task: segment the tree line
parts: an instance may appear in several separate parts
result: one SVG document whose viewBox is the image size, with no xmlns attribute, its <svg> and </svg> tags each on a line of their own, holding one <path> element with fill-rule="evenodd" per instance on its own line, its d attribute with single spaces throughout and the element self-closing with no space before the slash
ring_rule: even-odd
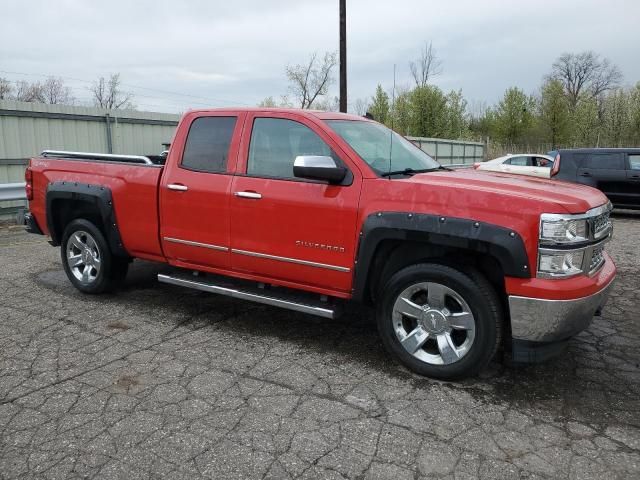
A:
<svg viewBox="0 0 640 480">
<path fill-rule="evenodd" d="M 415 86 L 395 91 L 395 101 L 390 101 L 392 95 L 379 85 L 366 108 L 376 118 L 405 135 L 488 141 L 510 146 L 532 146 L 543 145 L 548 148 L 579 146 L 640 146 L 640 82 L 631 87 L 622 86 L 623 77 L 618 67 L 594 52 L 563 53 L 552 65 L 537 92 L 529 95 L 516 86 L 508 88 L 498 103 L 492 106 L 480 105 L 471 108 L 460 90 L 447 93 L 427 81 L 429 77 L 413 74 Z"/>
<path fill-rule="evenodd" d="M 73 93 L 72 88 L 68 86 L 62 78 L 51 76 L 42 81 L 29 82 L 25 80 L 13 82 L 0 76 L 0 100 L 7 99 L 25 102 L 52 104 L 73 105 L 79 103 Z M 97 107 L 111 110 L 118 109 L 136 109 L 133 100 L 133 94 L 124 90 L 121 85 L 120 74 L 112 74 L 107 78 L 100 76 L 88 89 L 93 105 Z"/>
<path fill-rule="evenodd" d="M 537 91 L 531 94 L 516 86 L 508 88 L 501 99 L 494 105 L 488 106 L 484 103 L 470 105 L 461 90 L 446 92 L 433 83 L 433 78 L 442 73 L 442 62 L 431 42 L 426 42 L 418 58 L 408 64 L 413 82 L 390 91 L 385 90 L 380 83 L 371 97 L 356 99 L 349 109 L 359 115 L 369 114 L 404 135 L 413 136 L 483 141 L 508 147 L 547 149 L 576 146 L 640 146 L 640 81 L 633 87 L 623 86 L 623 77 L 618 67 L 594 51 L 561 54 L 552 65 Z M 287 67 L 286 74 L 289 84 L 288 92 L 277 101 L 271 96 L 259 104 L 270 107 L 281 106 L 330 110 L 337 110 L 338 99 L 329 95 L 329 88 L 334 82 L 332 70 L 336 65 L 335 54 L 328 53 L 323 57 L 313 54 L 306 63 Z"/>
</svg>

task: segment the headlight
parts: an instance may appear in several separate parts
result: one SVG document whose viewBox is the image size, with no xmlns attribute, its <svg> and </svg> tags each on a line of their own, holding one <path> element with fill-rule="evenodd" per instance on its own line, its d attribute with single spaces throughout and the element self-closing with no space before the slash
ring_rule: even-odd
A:
<svg viewBox="0 0 640 480">
<path fill-rule="evenodd" d="M 608 203 L 581 214 L 560 214 L 544 213 L 540 215 L 538 253 L 538 262 L 537 275 L 541 278 L 565 278 L 581 274 L 591 275 L 599 269 L 604 263 L 603 251 L 604 245 L 611 237 L 612 227 L 609 217 L 612 206 Z"/>
<path fill-rule="evenodd" d="M 584 250 L 570 251 L 546 251 L 541 249 L 538 262 L 538 272 L 546 276 L 554 277 L 557 276 L 567 277 L 583 273 Z"/>
<path fill-rule="evenodd" d="M 552 218 L 544 218 L 548 215 L 543 215 L 542 214 L 540 229 L 540 238 L 541 242 L 562 243 L 575 243 L 587 241 L 589 237 L 588 230 L 588 224 L 586 219 L 553 218 L 553 214 L 547 216 Z"/>
</svg>

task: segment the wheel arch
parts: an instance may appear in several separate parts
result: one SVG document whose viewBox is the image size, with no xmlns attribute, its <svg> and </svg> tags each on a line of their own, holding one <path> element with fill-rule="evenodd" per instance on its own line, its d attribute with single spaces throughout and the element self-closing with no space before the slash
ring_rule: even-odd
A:
<svg viewBox="0 0 640 480">
<path fill-rule="evenodd" d="M 379 212 L 368 217 L 364 223 L 359 244 L 354 280 L 353 300 L 369 304 L 375 303 L 376 298 L 386 279 L 399 270 L 414 263 L 430 261 L 452 265 L 465 265 L 471 264 L 483 273 L 498 292 L 504 293 L 504 276 L 529 278 L 528 259 L 524 242 L 518 233 L 504 227 L 468 219 L 450 218 L 423 214 Z"/>
<path fill-rule="evenodd" d="M 53 182 L 48 185 L 46 195 L 46 213 L 47 223 L 52 245 L 56 246 L 60 245 L 65 228 L 74 219 L 81 218 L 91 221 L 104 235 L 111 251 L 115 256 L 127 257 L 128 253 L 124 248 L 116 219 L 111 190 L 108 187 L 83 183 L 62 181 L 64 182 Z"/>
</svg>

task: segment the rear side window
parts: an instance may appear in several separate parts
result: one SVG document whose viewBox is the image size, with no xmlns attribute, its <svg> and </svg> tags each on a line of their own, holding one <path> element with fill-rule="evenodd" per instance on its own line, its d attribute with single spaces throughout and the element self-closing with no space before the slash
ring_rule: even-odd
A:
<svg viewBox="0 0 640 480">
<path fill-rule="evenodd" d="M 227 161 L 232 137 L 236 122 L 236 117 L 200 117 L 193 121 L 190 127 L 185 146 L 181 166 L 187 169 L 204 172 L 225 172 L 227 167 Z"/>
<path fill-rule="evenodd" d="M 624 170 L 625 168 L 622 154 L 616 153 L 598 153 L 594 154 L 579 154 L 575 156 L 580 160 L 580 165 L 582 168 L 595 169 L 611 169 Z"/>
<path fill-rule="evenodd" d="M 629 159 L 629 163 L 630 169 L 635 170 L 640 170 L 640 154 L 631 155 L 631 153 L 628 157 Z"/>
<path fill-rule="evenodd" d="M 512 165 L 519 166 L 531 166 L 531 162 L 529 161 L 529 157 L 521 156 L 519 157 L 514 157 L 509 160 L 505 163 Z"/>
</svg>

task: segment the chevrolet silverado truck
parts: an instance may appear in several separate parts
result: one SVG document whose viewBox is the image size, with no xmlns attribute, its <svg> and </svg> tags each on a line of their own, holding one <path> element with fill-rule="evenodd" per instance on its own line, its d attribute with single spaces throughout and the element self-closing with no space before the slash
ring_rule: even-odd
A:
<svg viewBox="0 0 640 480">
<path fill-rule="evenodd" d="M 422 375 L 451 380 L 474 374 L 486 365 L 500 347 L 511 352 L 513 362 L 541 361 L 561 351 L 571 337 L 587 327 L 605 302 L 617 270 L 604 248 L 612 233 L 609 200 L 597 189 L 558 181 L 475 170 L 448 170 L 401 136 L 369 119 L 341 113 L 256 108 L 188 111 L 179 122 L 165 162 L 139 156 L 50 151 L 30 160 L 25 176 L 30 213 L 26 215 L 27 231 L 48 235 L 53 246 L 60 246 L 63 267 L 71 283 L 80 291 L 93 294 L 111 290 L 122 281 L 133 258 L 169 264 L 158 281 L 334 319 L 347 301 L 375 307 L 378 332 L 386 349 L 405 366 Z"/>
</svg>

